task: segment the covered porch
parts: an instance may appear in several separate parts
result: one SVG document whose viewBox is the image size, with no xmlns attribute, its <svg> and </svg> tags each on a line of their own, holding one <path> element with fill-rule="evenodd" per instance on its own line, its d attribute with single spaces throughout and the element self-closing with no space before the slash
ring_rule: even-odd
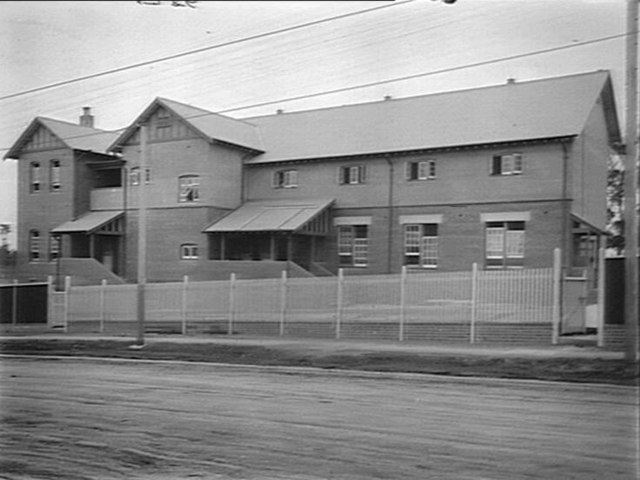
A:
<svg viewBox="0 0 640 480">
<path fill-rule="evenodd" d="M 314 264 L 321 263 L 326 254 L 327 240 L 330 230 L 330 209 L 333 199 L 310 200 L 269 201 L 249 201 L 206 228 L 204 232 L 208 234 L 211 260 L 241 261 L 259 261 L 263 260 L 280 261 L 291 261 L 308 270 L 312 269 Z"/>
<path fill-rule="evenodd" d="M 121 275 L 123 268 L 124 211 L 99 211 L 88 213 L 74 220 L 65 222 L 52 230 L 52 234 L 59 236 L 60 256 L 67 255 L 72 258 L 91 258 L 97 260 L 108 270 L 117 275 Z"/>
</svg>

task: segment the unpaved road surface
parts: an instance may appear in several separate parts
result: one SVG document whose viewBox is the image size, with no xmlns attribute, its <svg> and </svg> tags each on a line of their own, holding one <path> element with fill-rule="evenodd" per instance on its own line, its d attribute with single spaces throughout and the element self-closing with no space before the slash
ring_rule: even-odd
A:
<svg viewBox="0 0 640 480">
<path fill-rule="evenodd" d="M 174 362 L 134 362 L 127 360 L 20 358 L 0 358 L 1 398 L 0 479 L 253 479 L 340 480 L 405 479 L 515 480 L 522 479 L 636 479 L 637 419 L 636 391 L 633 387 L 465 378 L 246 367 Z"/>
</svg>

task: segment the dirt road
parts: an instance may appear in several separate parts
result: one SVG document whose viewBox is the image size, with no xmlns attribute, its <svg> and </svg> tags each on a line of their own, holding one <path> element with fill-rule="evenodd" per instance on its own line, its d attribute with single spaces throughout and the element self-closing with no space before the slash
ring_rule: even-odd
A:
<svg viewBox="0 0 640 480">
<path fill-rule="evenodd" d="M 630 387 L 363 373 L 327 371 L 259 369 L 251 367 L 176 363 L 136 363 L 124 360 L 18 359 L 6 357 L 0 360 L 1 386 L 0 479 L 294 479 L 298 480 L 443 479 L 477 480 L 558 479 L 636 479 L 636 391 Z"/>
</svg>

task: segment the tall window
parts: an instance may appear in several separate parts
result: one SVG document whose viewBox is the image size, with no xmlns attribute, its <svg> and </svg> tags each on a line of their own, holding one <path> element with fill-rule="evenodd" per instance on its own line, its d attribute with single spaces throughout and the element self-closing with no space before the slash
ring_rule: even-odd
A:
<svg viewBox="0 0 640 480">
<path fill-rule="evenodd" d="M 50 177 L 50 191 L 56 191 L 60 190 L 61 186 L 61 169 L 60 160 L 54 159 L 49 161 Z"/>
<path fill-rule="evenodd" d="M 198 175 L 184 175 L 179 177 L 179 202 L 187 203 L 190 202 L 195 202 L 199 200 L 199 196 L 200 178 Z"/>
<path fill-rule="evenodd" d="M 486 222 L 486 266 L 489 268 L 499 268 L 522 267 L 523 265 L 525 242 L 525 222 L 521 221 L 513 221 L 509 222 Z"/>
<path fill-rule="evenodd" d="M 365 182 L 365 165 L 354 165 L 352 166 L 343 166 L 339 167 L 338 172 L 338 184 L 360 184 Z"/>
<path fill-rule="evenodd" d="M 491 175 L 518 175 L 522 174 L 523 168 L 523 163 L 522 154 L 518 153 L 507 155 L 496 155 L 492 157 L 491 171 Z"/>
<path fill-rule="evenodd" d="M 198 259 L 199 255 L 198 249 L 198 245 L 190 243 L 185 243 L 180 246 L 180 259 Z"/>
<path fill-rule="evenodd" d="M 40 162 L 32 162 L 30 165 L 30 191 L 33 193 L 39 192 L 41 189 L 41 181 Z"/>
<path fill-rule="evenodd" d="M 29 261 L 36 262 L 40 260 L 40 234 L 38 230 L 33 229 L 29 233 Z"/>
<path fill-rule="evenodd" d="M 55 261 L 59 258 L 60 254 L 60 236 L 57 234 L 50 234 L 49 239 L 49 261 Z"/>
<path fill-rule="evenodd" d="M 272 185 L 275 188 L 293 188 L 297 187 L 297 171 L 292 169 L 293 170 L 284 170 L 273 172 Z"/>
<path fill-rule="evenodd" d="M 404 228 L 404 265 L 411 266 L 429 268 L 437 268 L 438 260 L 438 224 L 406 224 Z"/>
<path fill-rule="evenodd" d="M 428 180 L 436 178 L 436 160 L 428 160 L 426 161 L 407 162 L 406 167 L 406 178 L 411 181 L 416 180 Z"/>
<path fill-rule="evenodd" d="M 339 262 L 340 266 L 346 266 L 363 267 L 368 265 L 368 227 L 365 225 L 348 225 L 346 226 L 339 226 L 338 233 L 338 248 Z"/>
</svg>

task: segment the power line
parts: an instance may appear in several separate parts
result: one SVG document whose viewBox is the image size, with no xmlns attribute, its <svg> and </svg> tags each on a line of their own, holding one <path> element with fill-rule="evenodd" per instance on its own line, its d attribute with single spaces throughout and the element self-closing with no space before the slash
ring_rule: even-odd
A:
<svg viewBox="0 0 640 480">
<path fill-rule="evenodd" d="M 414 2 L 416 0 L 403 0 L 397 2 L 354 12 L 339 15 L 279 29 L 209 46 L 195 49 L 155 59 L 132 64 L 96 73 L 78 77 L 18 92 L 0 97 L 0 100 L 4 100 L 75 83 L 137 68 L 200 53 L 211 50 L 238 44 L 305 28 L 370 12 Z"/>
<path fill-rule="evenodd" d="M 290 97 L 264 102 L 211 112 L 207 112 L 195 115 L 184 117 L 184 119 L 190 119 L 255 108 L 286 102 L 318 97 L 333 94 L 397 82 L 468 69 L 539 55 L 590 45 L 628 36 L 629 32 L 607 36 L 581 42 L 575 42 L 568 44 L 525 53 L 512 55 L 489 60 L 435 70 L 399 77 L 329 90 Z M 117 133 L 124 132 L 129 126 L 109 131 L 106 130 L 98 132 L 69 137 L 60 140 L 69 140 L 99 135 L 103 135 L 106 133 Z M 11 148 L 1 148 L 0 151 L 7 151 Z"/>
</svg>

